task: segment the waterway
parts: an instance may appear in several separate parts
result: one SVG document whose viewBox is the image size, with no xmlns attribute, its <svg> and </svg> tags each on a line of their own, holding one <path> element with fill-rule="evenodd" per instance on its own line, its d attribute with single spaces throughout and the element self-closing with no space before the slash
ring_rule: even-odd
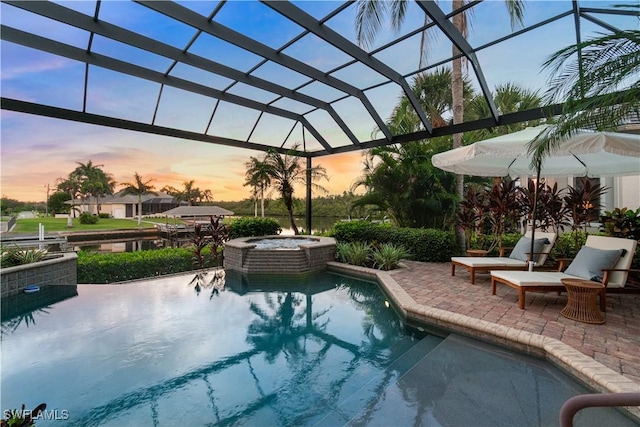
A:
<svg viewBox="0 0 640 427">
<path fill-rule="evenodd" d="M 131 252 L 146 250 L 153 250 L 171 247 L 180 247 L 189 244 L 190 238 L 183 238 L 170 240 L 156 237 L 141 237 L 132 239 L 104 239 L 87 242 L 76 242 L 70 243 L 70 247 L 75 251 L 83 250 L 104 253 Z M 312 223 L 312 234 L 324 233 L 330 230 L 334 224 L 341 219 L 337 217 L 314 217 Z M 294 234 L 287 217 L 274 217 L 278 222 L 282 230 L 281 235 L 292 235 Z M 295 218 L 296 225 L 301 232 L 306 226 L 306 222 L 305 218 Z"/>
</svg>

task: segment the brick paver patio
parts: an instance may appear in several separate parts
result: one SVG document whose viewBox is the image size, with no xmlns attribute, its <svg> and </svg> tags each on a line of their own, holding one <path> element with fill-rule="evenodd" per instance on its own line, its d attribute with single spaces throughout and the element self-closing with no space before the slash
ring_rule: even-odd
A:
<svg viewBox="0 0 640 427">
<path fill-rule="evenodd" d="M 451 276 L 450 263 L 426 263 L 405 261 L 407 267 L 390 272 L 391 276 L 418 304 L 449 311 L 505 326 L 557 339 L 640 385 L 640 294 L 608 294 L 607 299 L 606 323 L 601 325 L 585 324 L 565 318 L 559 314 L 567 300 L 566 293 L 527 293 L 525 310 L 519 309 L 517 303 L 518 297 L 516 291 L 506 286 L 498 284 L 496 295 L 491 295 L 490 275 L 477 273 L 475 286 L 470 284 L 468 271 L 457 269 L 455 278 Z"/>
</svg>

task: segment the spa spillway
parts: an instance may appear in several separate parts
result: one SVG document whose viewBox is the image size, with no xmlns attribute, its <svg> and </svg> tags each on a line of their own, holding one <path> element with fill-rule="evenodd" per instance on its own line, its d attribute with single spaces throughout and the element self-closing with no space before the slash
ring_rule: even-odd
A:
<svg viewBox="0 0 640 427">
<path fill-rule="evenodd" d="M 224 269 L 234 270 L 244 273 L 263 273 L 296 274 L 311 272 L 325 269 L 327 261 L 333 261 L 335 256 L 335 239 L 326 237 L 304 236 L 262 236 L 233 239 L 225 243 L 224 258 Z"/>
</svg>

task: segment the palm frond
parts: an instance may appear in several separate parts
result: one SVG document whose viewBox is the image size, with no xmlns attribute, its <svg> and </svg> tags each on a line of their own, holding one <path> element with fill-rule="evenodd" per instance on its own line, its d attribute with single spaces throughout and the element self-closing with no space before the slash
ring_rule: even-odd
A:
<svg viewBox="0 0 640 427">
<path fill-rule="evenodd" d="M 407 8 L 408 2 L 405 0 L 393 0 L 390 4 L 389 8 L 391 15 L 391 21 L 392 27 L 396 32 L 400 30 L 404 20 Z"/>
<path fill-rule="evenodd" d="M 597 38 L 588 40 L 578 45 L 573 45 L 562 49 L 554 53 L 543 65 L 543 69 L 549 69 L 553 76 L 550 80 L 549 88 L 544 96 L 549 103 L 561 102 L 570 97 L 570 95 L 593 96 L 615 89 L 633 75 L 639 76 L 638 70 L 640 66 L 640 30 L 628 30 L 612 34 L 607 34 Z M 581 71 L 576 56 L 579 49 L 582 53 L 582 69 Z"/>
<path fill-rule="evenodd" d="M 523 26 L 524 16 L 525 2 L 521 0 L 505 0 L 505 4 L 507 8 L 510 18 L 510 23 L 512 29 Z"/>
<path fill-rule="evenodd" d="M 384 15 L 387 13 L 388 7 L 387 3 L 383 1 L 371 0 L 358 0 L 356 7 L 357 9 L 355 21 L 356 39 L 359 45 L 366 49 L 373 43 L 376 35 L 381 28 Z"/>
<path fill-rule="evenodd" d="M 580 129 L 594 129 L 599 131 L 614 130 L 627 121 L 631 117 L 637 117 L 640 112 L 640 30 L 627 30 L 603 35 L 562 49 L 553 54 L 544 64 L 544 68 L 550 69 L 553 74 L 545 98 L 549 104 L 564 101 L 563 112 L 554 124 L 529 144 L 529 152 L 532 156 L 532 166 L 538 165 L 566 139 L 572 136 Z M 577 54 L 580 50 L 583 62 L 578 63 Z"/>
</svg>

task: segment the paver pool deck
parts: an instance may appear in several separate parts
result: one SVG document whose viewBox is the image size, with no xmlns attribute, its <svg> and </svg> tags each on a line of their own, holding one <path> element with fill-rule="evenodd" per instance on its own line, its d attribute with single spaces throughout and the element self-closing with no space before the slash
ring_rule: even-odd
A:
<svg viewBox="0 0 640 427">
<path fill-rule="evenodd" d="M 640 392 L 640 294 L 607 294 L 606 324 L 587 324 L 567 319 L 559 314 L 567 301 L 566 293 L 526 293 L 525 310 L 518 308 L 518 292 L 509 287 L 498 285 L 496 295 L 491 295 L 490 274 L 477 274 L 474 286 L 469 283 L 469 274 L 464 270 L 456 271 L 456 276 L 451 276 L 450 263 L 428 263 L 404 261 L 404 267 L 390 272 L 371 273 L 370 269 L 353 268 L 361 275 L 374 275 L 408 319 L 420 321 L 530 352 L 546 358 L 599 391 L 606 392 Z M 640 417 L 640 407 L 628 408 L 636 417 Z M 342 269 L 337 263 L 330 263 L 333 271 Z"/>
</svg>

